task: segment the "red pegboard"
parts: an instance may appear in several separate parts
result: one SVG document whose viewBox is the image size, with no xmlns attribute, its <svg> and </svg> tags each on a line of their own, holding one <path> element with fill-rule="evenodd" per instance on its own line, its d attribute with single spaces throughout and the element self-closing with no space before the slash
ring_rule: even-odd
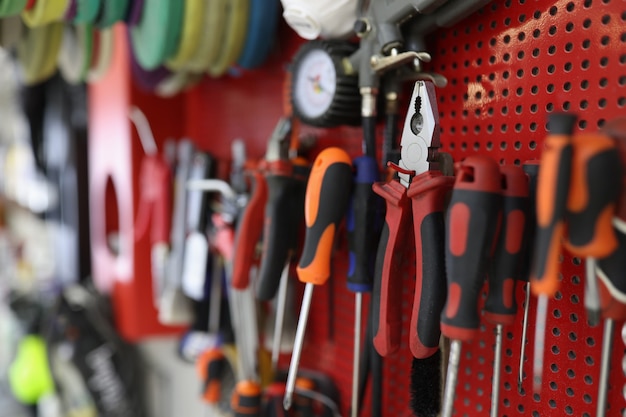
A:
<svg viewBox="0 0 626 417">
<path fill-rule="evenodd" d="M 450 85 L 437 91 L 442 131 L 443 150 L 452 154 L 456 161 L 473 154 L 489 155 L 502 163 L 517 164 L 540 156 L 547 114 L 561 110 L 575 111 L 580 117 L 578 131 L 595 131 L 606 121 L 623 114 L 626 106 L 626 2 L 617 0 L 552 1 L 544 0 L 505 0 L 494 2 L 452 28 L 438 31 L 426 40 L 433 59 L 428 68 L 447 77 Z M 534 322 L 536 300 L 531 297 L 529 331 L 524 369 L 526 376 L 521 395 L 517 390 L 517 375 L 520 352 L 522 312 L 520 308 L 514 327 L 505 328 L 500 416 L 594 416 L 597 396 L 602 327 L 591 328 L 587 324 L 582 300 L 584 271 L 582 261 L 565 254 L 562 261 L 562 287 L 556 298 L 550 301 L 543 390 L 541 396 L 532 395 L 530 387 Z M 271 61 L 259 70 L 233 73 L 218 80 L 207 79 L 184 96 L 185 109 L 181 121 L 185 135 L 226 163 L 230 158 L 230 142 L 237 137 L 244 138 L 251 158 L 262 158 L 266 141 L 283 109 L 283 83 L 289 60 L 301 41 L 283 24 Z M 341 390 L 343 415 L 347 415 L 350 396 L 354 296 L 345 289 L 346 263 L 346 242 L 342 239 L 335 254 L 333 276 L 328 285 L 315 290 L 302 366 L 326 372 L 334 378 Z M 463 346 L 455 407 L 457 416 L 488 416 L 490 408 L 494 331 L 492 325 L 483 325 L 479 339 Z M 405 330 L 400 352 L 384 360 L 384 416 L 409 416 L 409 379 L 411 360 Z M 617 323 L 613 352 L 608 416 L 617 416 L 626 406 L 622 391 L 625 380 L 621 365 L 625 349 L 619 334 L 622 323 Z M 318 138 L 318 149 L 330 145 L 344 146 L 355 157 L 361 150 L 360 129 L 340 128 L 330 130 L 309 129 Z M 407 330 L 413 289 L 413 276 L 401 276 L 405 290 L 403 306 Z M 525 291 L 518 284 L 517 301 L 522 306 Z M 404 109 L 412 87 L 407 84 L 404 91 Z M 287 365 L 290 357 L 284 355 L 280 363 Z"/>
</svg>

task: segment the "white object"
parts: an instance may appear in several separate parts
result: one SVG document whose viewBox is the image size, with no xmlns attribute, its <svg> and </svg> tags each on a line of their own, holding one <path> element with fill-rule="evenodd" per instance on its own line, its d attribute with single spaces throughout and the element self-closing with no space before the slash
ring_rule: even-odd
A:
<svg viewBox="0 0 626 417">
<path fill-rule="evenodd" d="M 332 39 L 343 38 L 351 34 L 353 30 L 354 23 L 357 18 L 357 0 L 319 0 L 315 1 L 305 0 L 281 0 L 283 7 L 283 16 L 290 27 L 296 31 L 298 35 L 305 39 L 312 40 L 318 37 L 326 39 Z"/>
</svg>

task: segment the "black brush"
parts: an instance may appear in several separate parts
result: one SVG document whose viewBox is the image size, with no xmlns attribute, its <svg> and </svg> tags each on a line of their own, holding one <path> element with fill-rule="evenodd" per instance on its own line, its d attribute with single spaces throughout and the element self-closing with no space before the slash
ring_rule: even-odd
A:
<svg viewBox="0 0 626 417">
<path fill-rule="evenodd" d="M 441 388 L 442 384 L 441 367 L 441 351 L 437 350 L 432 356 L 424 359 L 413 358 L 411 367 L 410 394 L 410 408 L 415 417 L 437 417 L 441 408 Z"/>
</svg>

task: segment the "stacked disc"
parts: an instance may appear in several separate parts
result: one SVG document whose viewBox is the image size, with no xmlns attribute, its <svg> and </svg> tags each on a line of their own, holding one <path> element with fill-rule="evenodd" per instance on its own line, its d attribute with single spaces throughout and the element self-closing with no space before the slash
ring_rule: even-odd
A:
<svg viewBox="0 0 626 417">
<path fill-rule="evenodd" d="M 96 82 L 106 74 L 113 55 L 113 26 L 119 23 L 127 26 L 127 37 L 131 52 L 131 72 L 137 86 L 143 90 L 166 96 L 173 95 L 201 80 L 203 76 L 220 77 L 235 69 L 249 70 L 260 67 L 267 59 L 273 46 L 280 12 L 279 0 L 0 0 L 0 47 L 16 49 L 24 84 L 30 85 L 44 81 L 58 70 L 69 83 Z"/>
</svg>

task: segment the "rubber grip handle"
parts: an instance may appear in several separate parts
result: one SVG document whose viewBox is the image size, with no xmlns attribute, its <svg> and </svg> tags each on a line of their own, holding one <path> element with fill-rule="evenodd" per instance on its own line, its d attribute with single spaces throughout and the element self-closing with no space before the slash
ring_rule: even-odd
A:
<svg viewBox="0 0 626 417">
<path fill-rule="evenodd" d="M 432 356 L 439 348 L 440 331 L 439 320 L 446 298 L 445 243 L 444 207 L 447 198 L 454 184 L 454 177 L 442 175 L 439 171 L 428 171 L 414 177 L 407 194 L 411 201 L 415 243 L 416 269 L 416 278 L 409 336 L 409 346 L 414 358 L 422 359 Z"/>
<path fill-rule="evenodd" d="M 549 120 L 550 133 L 545 140 L 545 148 L 542 154 L 537 186 L 537 228 L 535 238 L 533 264 L 530 282 L 532 292 L 536 295 L 554 296 L 559 286 L 559 260 L 561 240 L 564 232 L 564 218 L 566 213 L 567 197 L 570 181 L 572 153 L 571 136 L 576 119 L 574 115 L 564 114 L 554 114 Z"/>
<path fill-rule="evenodd" d="M 315 160 L 307 185 L 305 197 L 305 219 L 306 229 L 304 247 L 297 270 L 300 281 L 317 285 L 324 284 L 330 276 L 330 266 L 333 243 L 338 226 L 346 212 L 351 192 L 352 180 L 352 167 L 349 155 L 343 149 L 332 147 L 322 151 Z"/>
<path fill-rule="evenodd" d="M 615 218 L 614 222 L 616 229 L 618 245 L 617 249 L 609 256 L 596 261 L 596 268 L 598 279 L 601 311 L 604 318 L 616 320 L 626 320 L 626 223 L 619 218 Z"/>
<path fill-rule="evenodd" d="M 441 321 L 441 330 L 444 335 L 455 340 L 467 341 L 472 339 L 478 331 L 480 321 L 478 311 L 479 296 L 485 280 L 488 259 L 493 249 L 496 232 L 500 222 L 502 198 L 500 193 L 501 181 L 499 166 L 493 159 L 483 156 L 469 156 L 460 166 L 456 177 L 447 215 L 446 252 L 446 263 L 448 294 Z"/>
<path fill-rule="evenodd" d="M 261 388 L 259 384 L 255 382 L 247 380 L 243 380 L 236 384 L 231 401 L 231 408 L 235 417 L 253 417 L 260 416 L 261 406 Z"/>
<path fill-rule="evenodd" d="M 355 170 L 353 194 L 351 204 L 346 223 L 348 232 L 350 249 L 349 258 L 349 266 L 347 280 L 347 286 L 350 291 L 357 292 L 371 291 L 373 283 L 373 272 L 375 259 L 374 255 L 378 238 L 378 229 L 376 223 L 381 206 L 379 199 L 373 190 L 372 185 L 379 180 L 378 164 L 373 157 L 363 156 L 352 161 Z"/>
<path fill-rule="evenodd" d="M 411 229 L 409 225 L 411 212 L 405 186 L 395 180 L 385 183 L 374 183 L 373 188 L 374 192 L 384 198 L 386 202 L 386 213 L 377 253 L 375 268 L 375 280 L 378 284 L 374 296 L 379 299 L 375 305 L 372 299 L 372 308 L 378 308 L 378 319 L 374 324 L 376 328 L 374 334 L 373 343 L 376 350 L 383 358 L 399 350 L 402 330 L 402 280 L 398 279 L 403 271 L 403 253 L 402 249 L 408 240 Z"/>
<path fill-rule="evenodd" d="M 621 189 L 621 182 L 614 179 L 622 178 L 621 158 L 613 140 L 605 135 L 596 133 L 576 135 L 572 140 L 573 151 L 572 170 L 567 207 L 567 237 L 563 245 L 576 256 L 602 258 L 612 253 L 616 248 L 618 243 L 614 231 L 612 221 Z"/>
<path fill-rule="evenodd" d="M 257 286 L 257 299 L 264 301 L 271 300 L 275 295 L 279 287 L 281 275 L 290 252 L 294 250 L 297 244 L 298 232 L 304 216 L 305 177 L 297 177 L 287 171 L 266 175 L 265 179 L 268 189 L 268 197 L 265 209 L 265 216 L 263 238 L 263 248 Z"/>
<path fill-rule="evenodd" d="M 522 253 L 522 258 L 519 277 L 520 281 L 528 282 L 530 278 L 532 259 L 532 253 L 531 244 L 535 241 L 536 221 L 536 201 L 537 181 L 539 169 L 539 160 L 525 161 L 522 167 L 528 178 L 528 209 L 526 213 L 527 219 L 525 225 Z"/>
<path fill-rule="evenodd" d="M 515 285 L 520 273 L 521 257 L 523 252 L 525 232 L 527 221 L 529 188 L 527 175 L 521 167 L 512 165 L 500 167 L 502 178 L 502 221 L 493 258 L 490 264 L 488 276 L 489 287 L 484 309 L 484 318 L 494 324 L 509 325 L 514 322 L 517 306 L 515 299 Z"/>
<path fill-rule="evenodd" d="M 198 373 L 203 382 L 202 393 L 202 399 L 209 404 L 216 404 L 220 401 L 221 393 L 221 380 L 228 365 L 227 359 L 219 349 L 211 349 L 202 353 L 198 359 L 196 365 Z"/>
<path fill-rule="evenodd" d="M 249 273 L 255 258 L 255 251 L 262 234 L 263 228 L 263 212 L 268 196 L 267 185 L 263 173 L 258 170 L 252 171 L 253 193 L 239 222 L 237 229 L 233 259 L 232 288 L 243 290 L 247 288 L 249 284 Z"/>
</svg>

